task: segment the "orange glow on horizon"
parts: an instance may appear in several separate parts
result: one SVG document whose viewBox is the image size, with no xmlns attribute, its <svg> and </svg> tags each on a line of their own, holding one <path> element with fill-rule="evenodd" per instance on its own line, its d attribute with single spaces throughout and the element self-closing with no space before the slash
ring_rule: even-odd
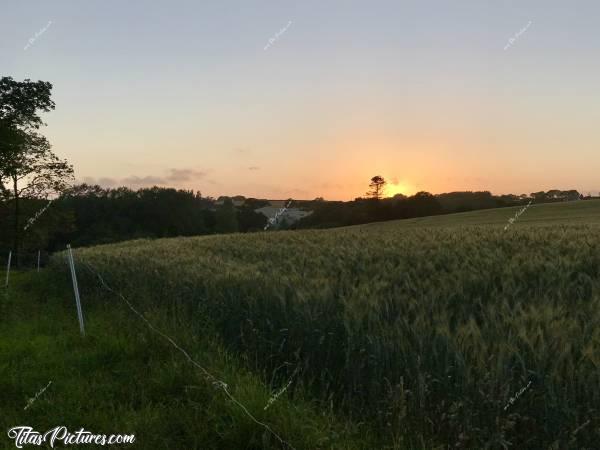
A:
<svg viewBox="0 0 600 450">
<path fill-rule="evenodd" d="M 388 182 L 385 189 L 385 197 L 392 197 L 398 194 L 402 194 L 403 195 L 408 196 L 412 195 L 414 190 L 407 184 L 403 182 L 399 182 L 395 183 L 391 182 Z"/>
</svg>

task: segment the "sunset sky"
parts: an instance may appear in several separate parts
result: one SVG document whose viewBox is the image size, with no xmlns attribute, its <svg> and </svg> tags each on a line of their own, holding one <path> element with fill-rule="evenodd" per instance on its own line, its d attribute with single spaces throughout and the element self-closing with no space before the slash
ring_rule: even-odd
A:
<svg viewBox="0 0 600 450">
<path fill-rule="evenodd" d="M 241 194 L 250 197 L 311 199 L 318 196 L 347 200 L 365 194 L 370 177 L 380 174 L 390 182 L 388 194 L 422 191 L 489 190 L 495 193 L 526 193 L 554 188 L 598 192 L 600 188 L 600 38 L 598 1 L 397 1 L 211 1 L 5 1 L 0 16 L 0 75 L 53 82 L 56 110 L 45 117 L 48 125 L 44 130 L 56 153 L 73 163 L 79 181 L 135 187 L 158 184 L 198 190 L 210 196 Z"/>
</svg>

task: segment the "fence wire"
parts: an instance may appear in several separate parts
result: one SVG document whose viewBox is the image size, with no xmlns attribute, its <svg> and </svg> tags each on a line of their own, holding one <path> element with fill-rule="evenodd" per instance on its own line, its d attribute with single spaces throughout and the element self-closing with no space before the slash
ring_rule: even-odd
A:
<svg viewBox="0 0 600 450">
<path fill-rule="evenodd" d="M 144 322 L 152 331 L 160 336 L 167 341 L 177 350 L 193 365 L 201 371 L 205 379 L 209 382 L 216 388 L 222 390 L 227 397 L 236 405 L 240 408 L 247 417 L 272 435 L 283 445 L 292 450 L 296 449 L 286 441 L 269 426 L 255 417 L 229 390 L 228 384 L 213 375 L 199 363 L 191 357 L 189 353 L 179 345 L 169 336 L 157 328 L 141 313 L 128 301 L 122 293 L 116 291 L 108 285 L 102 276 L 99 271 L 95 270 L 90 264 L 84 261 L 78 261 L 87 268 L 89 272 L 99 280 L 100 286 L 108 292 L 120 298 L 132 312 Z"/>
</svg>

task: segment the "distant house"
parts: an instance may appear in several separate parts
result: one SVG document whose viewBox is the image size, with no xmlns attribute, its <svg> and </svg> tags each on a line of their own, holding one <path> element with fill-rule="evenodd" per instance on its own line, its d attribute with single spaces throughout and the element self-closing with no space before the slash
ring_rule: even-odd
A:
<svg viewBox="0 0 600 450">
<path fill-rule="evenodd" d="M 282 223 L 285 219 L 286 224 L 291 224 L 313 213 L 311 211 L 292 207 L 285 210 L 285 212 L 281 213 L 277 216 L 278 212 L 286 206 L 289 202 L 289 200 L 268 200 L 268 205 L 254 210 L 256 212 L 262 214 L 269 219 L 277 217 L 275 225 Z M 242 196 L 236 196 L 232 197 L 226 196 L 220 196 L 214 203 L 215 207 L 224 205 L 226 201 L 231 201 L 234 207 L 242 207 L 246 202 L 246 198 Z M 252 201 L 249 201 L 248 206 L 252 207 Z"/>
<path fill-rule="evenodd" d="M 277 217 L 277 224 L 281 223 L 285 219 L 286 224 L 291 224 L 313 213 L 312 212 L 297 208 L 292 207 L 287 209 Z M 270 200 L 269 202 L 270 206 L 266 206 L 255 210 L 255 212 L 260 213 L 267 217 L 269 219 L 275 218 L 279 211 L 287 205 L 289 201 L 287 200 Z"/>
</svg>

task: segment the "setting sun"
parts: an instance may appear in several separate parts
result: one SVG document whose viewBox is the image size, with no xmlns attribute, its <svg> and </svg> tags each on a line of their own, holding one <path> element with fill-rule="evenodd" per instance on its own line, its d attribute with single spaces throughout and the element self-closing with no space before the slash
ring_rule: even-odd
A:
<svg viewBox="0 0 600 450">
<path fill-rule="evenodd" d="M 391 197 L 392 197 L 398 194 L 402 194 L 407 196 L 410 195 L 411 189 L 404 183 L 400 182 L 396 183 L 390 182 L 386 185 L 386 196 Z"/>
</svg>

